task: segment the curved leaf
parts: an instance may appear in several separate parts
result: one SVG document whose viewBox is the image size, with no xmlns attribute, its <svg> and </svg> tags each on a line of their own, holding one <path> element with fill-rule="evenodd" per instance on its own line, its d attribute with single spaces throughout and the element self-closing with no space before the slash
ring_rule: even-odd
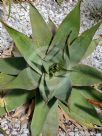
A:
<svg viewBox="0 0 102 136">
<path fill-rule="evenodd" d="M 78 91 L 78 89 L 73 88 L 70 98 L 68 102 L 69 102 L 69 110 L 65 105 L 61 104 L 62 107 L 69 116 L 74 119 L 82 125 L 87 127 L 90 128 L 95 128 L 96 125 L 101 126 L 102 126 L 102 124 L 96 111 L 94 107 L 89 103 L 88 102 L 84 96 L 82 95 L 80 91 Z"/>
<path fill-rule="evenodd" d="M 28 60 L 30 56 L 34 50 L 34 46 L 32 42 L 32 40 L 22 33 L 12 28 L 2 21 L 1 21 L 4 26 L 10 35 L 13 39 L 15 43 L 16 46 L 24 58 L 28 61 Z"/>
<path fill-rule="evenodd" d="M 55 100 L 54 99 L 49 102 L 50 103 L 45 103 L 45 100 L 44 102 L 42 98 L 39 93 L 38 91 L 36 95 L 35 108 L 32 121 L 31 128 L 32 136 L 39 136 L 42 130 L 47 117 L 48 113 L 50 109 L 53 105 L 55 102 Z"/>
<path fill-rule="evenodd" d="M 14 80 L 16 78 L 13 76 L 2 73 L 0 73 L 0 92 L 4 90 L 6 84 L 7 84 Z"/>
<path fill-rule="evenodd" d="M 6 85 L 4 89 L 21 89 L 32 90 L 37 88 L 39 79 L 39 75 L 34 71 L 28 67 L 28 68 L 25 69 L 21 71 L 17 77 Z"/>
<path fill-rule="evenodd" d="M 87 50 L 84 56 L 83 55 L 83 59 L 89 56 L 90 54 L 91 56 L 91 54 L 96 48 L 102 40 L 101 36 L 100 38 L 99 38 L 92 40 L 92 41 Z"/>
<path fill-rule="evenodd" d="M 24 57 L 16 57 L 18 58 L 14 57 L 10 57 L 12 58 L 2 58 L 4 59 L 0 58 L 0 72 L 2 72 L 6 74 L 15 75 L 16 75 L 27 66 L 27 64 L 23 58 Z"/>
<path fill-rule="evenodd" d="M 3 102 L 2 105 L 0 103 L 0 116 L 4 115 L 6 112 L 9 112 L 20 106 L 24 104 L 34 96 L 33 94 L 35 93 L 30 91 L 28 92 L 25 90 L 9 90 L 9 92 L 5 94 L 2 98 Z M 0 100 L 1 102 L 1 97 Z"/>
<path fill-rule="evenodd" d="M 33 60 L 32 61 L 32 56 L 35 56 L 36 59 L 34 60 L 37 64 L 37 60 L 38 56 L 36 55 L 36 51 L 34 49 L 34 45 L 32 41 L 32 40 L 22 33 L 12 28 L 6 24 L 2 21 L 1 21 L 4 26 L 10 35 L 13 39 L 15 43 L 16 47 L 17 47 L 21 54 L 25 59 L 30 66 L 37 72 L 40 74 L 40 71 L 36 65 L 32 62 Z"/>
<path fill-rule="evenodd" d="M 47 86 L 49 90 L 49 99 L 53 98 L 51 97 L 56 97 L 57 98 L 65 103 L 66 103 L 70 95 L 72 87 L 71 88 L 71 83 L 69 79 L 68 80 L 68 76 L 64 75 L 61 76 L 49 78 L 47 75 L 45 78 Z"/>
<path fill-rule="evenodd" d="M 51 108 L 47 116 L 47 118 L 44 124 L 43 130 L 42 131 L 42 135 L 45 136 L 57 136 L 58 132 L 58 126 L 59 128 L 58 122 L 59 124 L 58 110 L 58 101 L 55 102 L 55 103 Z"/>
<path fill-rule="evenodd" d="M 102 82 L 102 72 L 101 72 L 94 68 L 86 65 L 80 65 L 82 64 L 79 65 L 75 67 L 73 67 L 73 71 L 71 72 L 70 73 L 70 79 L 73 87 L 74 86 L 90 86 L 95 84 L 100 83 Z"/>
<path fill-rule="evenodd" d="M 102 102 L 102 93 L 101 93 L 98 91 L 93 87 L 73 87 L 77 90 L 80 91 L 81 94 L 87 99 L 91 99 L 97 101 Z"/>
<path fill-rule="evenodd" d="M 78 37 L 69 48 L 70 60 L 70 67 L 74 66 L 75 65 L 80 62 L 83 57 L 85 54 L 89 46 L 96 31 L 99 27 L 101 23 L 99 23 L 89 29 L 82 33 L 81 36 Z M 75 55 L 76 54 L 78 55 Z"/>
<path fill-rule="evenodd" d="M 36 8 L 31 4 L 30 5 L 30 17 L 32 28 L 32 37 L 34 41 L 36 49 L 37 48 L 43 46 L 48 46 L 52 37 L 52 35 L 46 23 Z"/>
<path fill-rule="evenodd" d="M 68 36 L 68 40 L 69 44 L 76 38 L 77 38 L 79 32 L 80 26 L 80 2 L 82 1 L 79 1 L 75 8 L 71 11 L 61 24 L 58 29 L 52 42 L 50 46 L 53 51 L 53 47 L 56 48 L 60 49 L 66 40 Z"/>
</svg>

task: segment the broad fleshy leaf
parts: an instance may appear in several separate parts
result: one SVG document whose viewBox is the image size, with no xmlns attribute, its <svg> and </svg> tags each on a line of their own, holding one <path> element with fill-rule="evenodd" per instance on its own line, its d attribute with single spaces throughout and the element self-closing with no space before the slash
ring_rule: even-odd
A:
<svg viewBox="0 0 102 136">
<path fill-rule="evenodd" d="M 13 76 L 2 73 L 0 73 L 0 91 L 1 93 L 4 89 L 6 84 L 10 83 L 11 82 L 16 78 Z"/>
<path fill-rule="evenodd" d="M 53 97 L 55 97 L 64 102 L 65 103 L 66 103 L 70 95 L 71 91 L 72 87 L 71 89 L 71 84 L 70 80 L 69 80 L 67 75 L 61 75 L 63 76 L 53 77 L 51 78 L 48 76 L 45 77 L 46 83 L 49 90 L 49 99 Z"/>
<path fill-rule="evenodd" d="M 34 46 L 32 42 L 32 40 L 22 33 L 12 28 L 2 21 L 1 21 L 4 26 L 10 35 L 13 39 L 15 43 L 16 46 L 24 58 L 28 61 L 28 60 L 30 56 L 30 54 L 31 56 L 34 50 Z"/>
<path fill-rule="evenodd" d="M 88 87 L 90 86 L 86 87 L 76 87 L 77 90 L 80 91 L 81 94 L 87 99 L 91 99 L 97 101 L 102 102 L 102 93 L 98 91 L 93 87 Z"/>
<path fill-rule="evenodd" d="M 99 27 L 101 23 L 99 23 L 97 24 L 84 32 L 82 33 L 84 34 L 80 34 L 82 35 L 78 37 L 69 48 L 70 60 L 70 67 L 74 66 L 75 65 L 81 61 L 87 50 L 90 44 L 95 33 Z M 77 52 L 77 56 L 76 54 Z"/>
<path fill-rule="evenodd" d="M 0 72 L 2 72 L 6 74 L 12 75 L 16 75 L 22 70 L 27 67 L 27 63 L 25 61 L 23 57 L 16 57 L 18 58 L 14 57 L 10 57 L 12 58 L 0 58 Z"/>
<path fill-rule="evenodd" d="M 11 112 L 9 111 L 13 110 L 18 107 L 24 104 L 34 96 L 34 92 L 32 92 L 28 91 L 28 92 L 25 90 L 9 90 L 9 92 L 5 94 L 4 95 L 1 99 L 0 97 L 0 102 L 2 101 L 2 103 L 0 103 L 0 111 L 0 116 L 5 114 L 7 112 Z"/>
<path fill-rule="evenodd" d="M 35 108 L 34 112 L 31 126 L 32 136 L 39 136 L 43 128 L 45 122 L 47 118 L 48 113 L 51 108 L 55 102 L 55 100 L 51 100 L 49 103 L 45 103 L 45 102 L 40 95 L 40 94 L 41 93 L 37 92 L 36 96 L 35 100 L 36 98 L 35 104 Z"/>
<path fill-rule="evenodd" d="M 73 87 L 74 86 L 89 86 L 100 83 L 102 82 L 102 73 L 96 69 L 92 67 L 85 65 L 79 64 L 81 65 L 77 65 L 76 67 L 73 67 L 73 71 L 71 72 L 70 73 L 70 79 Z"/>
<path fill-rule="evenodd" d="M 4 26 L 10 35 L 13 39 L 15 43 L 16 47 L 17 47 L 21 54 L 25 59 L 30 66 L 37 72 L 40 74 L 41 74 L 40 70 L 39 69 L 35 64 L 35 62 L 34 64 L 32 59 L 34 55 L 35 58 L 34 63 L 35 61 L 37 65 L 38 58 L 39 58 L 36 53 L 36 51 L 34 47 L 34 42 L 33 44 L 32 40 L 22 33 L 12 28 L 6 24 L 2 21 L 1 21 Z"/>
<path fill-rule="evenodd" d="M 80 26 L 80 1 L 79 1 L 75 8 L 71 11 L 61 24 L 58 29 L 52 42 L 50 46 L 52 50 L 54 48 L 52 47 L 60 49 L 64 44 L 64 43 L 67 39 L 68 36 L 68 40 L 69 44 L 76 38 L 77 38 L 79 32 Z"/>
<path fill-rule="evenodd" d="M 5 89 L 14 89 L 12 88 L 16 89 L 20 89 L 33 90 L 37 88 L 39 79 L 39 74 L 38 74 L 34 71 L 28 67 L 28 68 L 25 69 L 21 71 L 17 77 L 13 80 L 11 81 L 13 82 L 9 82 L 4 88 Z"/>
<path fill-rule="evenodd" d="M 73 88 L 72 93 L 71 91 L 71 95 L 68 101 L 69 104 L 67 108 L 65 105 L 61 104 L 62 107 L 69 116 L 74 119 L 82 125 L 87 127 L 90 128 L 94 128 L 97 126 L 95 125 L 102 126 L 102 124 L 97 113 L 95 109 L 86 99 L 87 98 L 83 96 L 85 95 L 81 94 L 81 92 L 77 89 Z M 69 110 L 68 108 L 69 106 Z"/>
<path fill-rule="evenodd" d="M 43 130 L 42 131 L 42 135 L 45 136 L 57 136 L 58 132 L 58 126 L 59 128 L 58 123 L 59 123 L 58 110 L 58 99 L 53 106 L 51 108 L 47 116 L 47 118 L 44 124 Z"/>
<path fill-rule="evenodd" d="M 32 28 L 32 37 L 34 41 L 35 45 L 36 48 L 44 46 L 48 46 L 50 42 L 52 35 L 52 34 L 49 29 L 48 26 L 38 11 L 31 3 L 30 5 L 30 17 Z"/>
</svg>

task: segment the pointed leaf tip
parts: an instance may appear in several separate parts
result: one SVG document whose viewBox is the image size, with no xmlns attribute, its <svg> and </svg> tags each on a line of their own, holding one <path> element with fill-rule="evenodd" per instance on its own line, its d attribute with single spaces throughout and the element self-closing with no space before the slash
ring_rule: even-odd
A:
<svg viewBox="0 0 102 136">
<path fill-rule="evenodd" d="M 36 48 L 43 46 L 45 46 L 49 45 L 52 35 L 52 34 L 49 29 L 47 24 L 39 12 L 36 8 L 36 7 L 31 4 L 30 3 L 30 8 L 29 12 L 30 14 L 30 18 L 32 29 L 32 38 L 35 44 Z"/>
<path fill-rule="evenodd" d="M 88 29 L 81 34 L 72 44 L 69 49 L 70 57 L 70 63 L 71 61 L 70 67 L 73 67 L 74 66 L 82 60 L 84 56 L 87 51 L 90 44 L 97 30 L 101 24 L 101 22 L 98 23 L 90 28 L 91 29 Z M 78 53 L 77 55 L 72 55 L 75 54 Z"/>
</svg>

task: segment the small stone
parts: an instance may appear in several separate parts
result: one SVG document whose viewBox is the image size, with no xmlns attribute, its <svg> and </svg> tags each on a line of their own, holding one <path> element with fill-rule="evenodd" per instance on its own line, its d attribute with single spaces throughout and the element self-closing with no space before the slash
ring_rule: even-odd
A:
<svg viewBox="0 0 102 136">
<path fill-rule="evenodd" d="M 26 134 L 22 134 L 19 136 L 29 136 Z"/>
<path fill-rule="evenodd" d="M 97 133 L 99 134 L 96 134 L 96 136 L 102 136 L 101 133 Z"/>
<path fill-rule="evenodd" d="M 27 129 L 25 129 L 23 130 L 24 134 L 28 134 L 29 132 L 29 130 Z"/>
<path fill-rule="evenodd" d="M 0 134 L 0 136 L 5 136 L 2 134 Z"/>
<path fill-rule="evenodd" d="M 90 135 L 94 136 L 93 135 L 96 133 L 91 131 L 90 134 Z"/>
<path fill-rule="evenodd" d="M 85 132 L 84 134 L 84 131 L 80 131 L 80 134 L 83 136 L 84 136 Z"/>
<path fill-rule="evenodd" d="M 17 134 L 17 132 L 16 131 L 12 131 L 12 133 L 11 134 L 16 136 Z"/>
<path fill-rule="evenodd" d="M 70 120 L 68 121 L 67 122 L 68 125 L 72 125 L 72 123 Z"/>
<path fill-rule="evenodd" d="M 2 119 L 1 126 L 2 126 L 8 123 L 7 122 L 6 120 L 3 121 Z"/>
<path fill-rule="evenodd" d="M 7 130 L 8 129 L 8 125 L 6 123 L 3 127 L 3 130 Z"/>
<path fill-rule="evenodd" d="M 74 133 L 75 136 L 79 136 L 79 133 L 75 132 L 77 133 Z"/>
<path fill-rule="evenodd" d="M 15 129 L 20 129 L 20 125 L 21 124 L 17 123 L 14 125 Z"/>
<path fill-rule="evenodd" d="M 74 132 L 69 132 L 69 134 L 70 136 L 74 136 Z"/>
<path fill-rule="evenodd" d="M 74 131 L 78 131 L 78 129 L 76 127 Z"/>
<path fill-rule="evenodd" d="M 8 130 L 6 130 L 6 134 L 8 134 L 9 136 L 10 132 L 9 130 Z"/>
</svg>

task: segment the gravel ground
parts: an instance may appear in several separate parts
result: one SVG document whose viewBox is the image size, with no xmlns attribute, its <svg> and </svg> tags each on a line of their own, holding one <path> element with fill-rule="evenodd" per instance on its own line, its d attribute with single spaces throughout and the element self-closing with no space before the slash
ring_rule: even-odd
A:
<svg viewBox="0 0 102 136">
<path fill-rule="evenodd" d="M 60 6 L 55 3 L 54 0 L 37 0 L 34 4 L 47 22 L 49 17 L 54 21 L 57 26 L 61 23 L 64 18 L 71 10 L 75 5 L 77 0 L 73 2 L 72 1 L 68 2 L 65 2 Z M 12 4 L 11 11 L 11 16 L 7 21 L 7 23 L 16 29 L 24 33 L 29 36 L 32 33 L 31 28 L 29 17 L 29 10 L 28 12 L 29 7 L 27 3 L 23 3 L 21 7 L 19 4 Z M 4 117 L 6 118 L 0 119 L 0 121 L 1 127 L 5 129 L 7 132 L 9 129 L 9 135 L 14 136 L 18 136 L 16 135 L 23 136 L 30 136 L 29 131 L 26 125 L 21 128 L 20 127 L 21 122 L 17 119 L 15 123 L 12 124 L 12 121 L 10 121 L 9 117 Z M 102 46 L 97 46 L 96 50 L 92 54 L 92 55 L 85 60 L 83 62 L 89 65 L 91 65 L 101 70 L 102 70 Z M 12 42 L 12 40 L 7 33 L 0 23 L 0 50 L 3 50 L 9 46 Z M 80 33 L 82 32 L 91 26 L 94 22 L 93 20 L 90 20 L 84 16 L 87 14 L 89 14 L 89 12 L 85 11 L 85 4 L 86 0 L 85 1 L 82 5 L 81 12 L 81 26 Z M 95 134 L 92 130 L 92 135 L 91 133 L 87 134 L 82 134 L 84 135 L 70 132 L 70 136 L 89 136 L 87 135 L 94 136 L 101 136 L 102 134 L 101 132 L 96 132 Z M 4 18 L 2 11 L 2 5 L 0 5 L 0 17 L 2 17 Z M 100 28 L 96 34 L 97 37 L 97 34 L 101 34 L 102 32 L 102 27 L 100 27 Z M 61 136 L 67 136 L 67 135 L 63 133 Z M 96 1 L 102 2 L 102 0 L 98 0 Z M 19 128 L 19 132 L 18 134 L 18 130 Z M 0 136 L 2 136 L 1 133 Z M 11 129 L 14 128 L 13 130 Z M 92 0 L 94 1 L 96 0 Z M 84 15 L 83 13 L 84 11 Z M 28 133 L 25 133 L 26 132 Z"/>
</svg>

